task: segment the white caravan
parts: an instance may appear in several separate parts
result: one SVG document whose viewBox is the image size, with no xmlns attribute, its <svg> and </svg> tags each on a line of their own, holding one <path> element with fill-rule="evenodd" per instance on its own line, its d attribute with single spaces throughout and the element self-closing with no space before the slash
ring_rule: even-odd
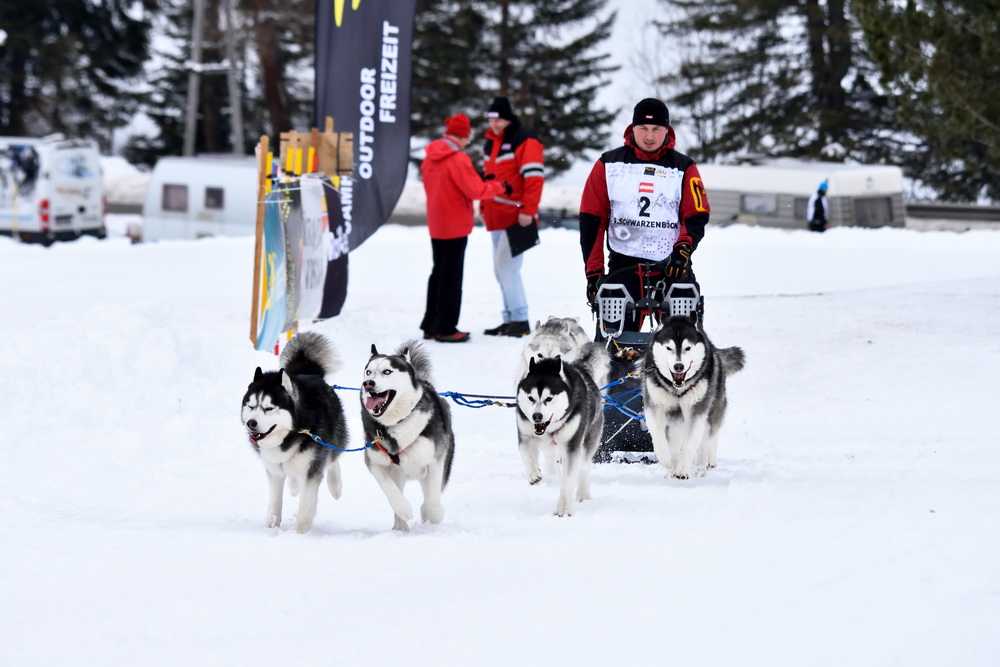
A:
<svg viewBox="0 0 1000 667">
<path fill-rule="evenodd" d="M 255 234 L 257 201 L 257 163 L 253 157 L 213 155 L 193 157 L 164 157 L 157 162 L 150 178 L 143 209 L 143 240 L 192 239 L 215 236 L 246 236 Z"/>
<path fill-rule="evenodd" d="M 749 224 L 796 229 L 806 229 L 807 203 L 822 181 L 828 184 L 829 226 L 860 226 L 864 227 L 905 226 L 905 209 L 903 199 L 903 173 L 899 167 L 887 165 L 847 164 L 779 158 L 747 161 L 741 164 L 698 164 L 708 195 L 713 223 L 739 222 Z"/>
<path fill-rule="evenodd" d="M 106 237 L 105 216 L 106 212 L 98 146 L 93 140 L 65 139 L 59 134 L 49 138 L 0 137 L 0 234 L 47 245 L 57 240 L 71 240 L 86 234 L 102 238 Z"/>
</svg>

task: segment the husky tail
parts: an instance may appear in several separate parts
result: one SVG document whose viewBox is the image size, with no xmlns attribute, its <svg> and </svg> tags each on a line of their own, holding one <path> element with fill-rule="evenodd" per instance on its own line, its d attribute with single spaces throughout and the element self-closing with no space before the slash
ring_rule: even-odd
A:
<svg viewBox="0 0 1000 667">
<path fill-rule="evenodd" d="M 315 375 L 324 376 L 338 371 L 341 367 L 341 361 L 329 339 L 321 334 L 314 332 L 298 332 L 288 343 L 282 352 L 279 365 L 291 375 Z"/>
<path fill-rule="evenodd" d="M 728 348 L 720 349 L 719 353 L 726 376 L 729 376 L 743 369 L 745 362 L 745 356 L 741 347 L 730 347 Z"/>
</svg>

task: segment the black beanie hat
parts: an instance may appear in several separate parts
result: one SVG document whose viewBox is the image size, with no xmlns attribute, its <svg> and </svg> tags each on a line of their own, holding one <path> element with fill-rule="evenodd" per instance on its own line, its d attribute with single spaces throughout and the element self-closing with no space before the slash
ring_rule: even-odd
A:
<svg viewBox="0 0 1000 667">
<path fill-rule="evenodd" d="M 632 123 L 634 125 L 657 125 L 665 127 L 669 127 L 669 114 L 667 106 L 660 100 L 653 98 L 646 98 L 639 102 L 634 109 Z"/>
<path fill-rule="evenodd" d="M 487 112 L 487 118 L 499 118 L 514 122 L 516 117 L 512 109 L 509 99 L 505 97 L 496 97 L 490 105 Z"/>
</svg>

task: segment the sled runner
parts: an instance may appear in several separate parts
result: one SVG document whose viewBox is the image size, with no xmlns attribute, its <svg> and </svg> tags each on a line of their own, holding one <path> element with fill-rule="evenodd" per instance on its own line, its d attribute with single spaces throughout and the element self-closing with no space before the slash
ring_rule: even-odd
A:
<svg viewBox="0 0 1000 667">
<path fill-rule="evenodd" d="M 651 439 L 642 416 L 643 410 L 642 383 L 638 373 L 653 331 L 663 319 L 675 315 L 686 315 L 695 310 L 703 312 L 703 300 L 695 283 L 678 283 L 668 284 L 652 264 L 640 264 L 638 268 L 639 300 L 634 300 L 622 278 L 635 280 L 636 272 L 630 268 L 610 274 L 599 288 L 593 305 L 598 321 L 597 341 L 605 343 L 611 356 L 611 378 L 621 382 L 605 389 L 605 423 L 600 447 L 594 459 L 595 463 L 610 461 L 656 463 Z"/>
</svg>

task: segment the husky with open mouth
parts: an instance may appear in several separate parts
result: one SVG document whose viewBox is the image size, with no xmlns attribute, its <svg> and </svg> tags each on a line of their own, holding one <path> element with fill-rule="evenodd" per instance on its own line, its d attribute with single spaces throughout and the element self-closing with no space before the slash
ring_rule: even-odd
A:
<svg viewBox="0 0 1000 667">
<path fill-rule="evenodd" d="M 319 487 L 325 474 L 329 491 L 335 499 L 341 496 L 342 480 L 338 458 L 341 452 L 319 444 L 311 438 L 310 434 L 331 445 L 346 449 L 348 442 L 347 426 L 340 400 L 324 378 L 341 367 L 332 343 L 323 335 L 313 332 L 296 333 L 280 355 L 280 370 L 264 372 L 259 366 L 243 398 L 241 416 L 251 445 L 262 461 L 268 478 L 270 490 L 266 519 L 267 527 L 281 526 L 284 483 L 287 476 L 292 495 L 300 495 L 295 527 L 297 532 L 304 533 L 311 529 L 316 513 Z"/>
<path fill-rule="evenodd" d="M 442 493 L 449 479 L 454 451 L 454 437 L 450 410 L 446 400 L 438 395 L 432 384 L 429 358 L 420 344 L 411 340 L 403 344 L 391 355 L 380 354 L 375 345 L 371 345 L 371 356 L 365 368 L 361 392 L 362 422 L 368 447 L 364 450 L 366 465 L 385 494 L 394 513 L 394 530 L 409 531 L 408 523 L 413 517 L 412 507 L 403 494 L 405 482 L 415 479 L 420 480 L 423 494 L 421 520 L 437 524 L 444 518 Z"/>
<path fill-rule="evenodd" d="M 565 361 L 557 355 L 555 358 L 529 359 L 527 372 L 518 385 L 516 398 L 517 410 L 518 444 L 529 483 L 533 485 L 540 481 L 539 454 L 542 449 L 550 449 L 555 460 L 562 464 L 562 479 L 560 493 L 554 514 L 561 517 L 572 514 L 574 500 L 582 501 L 590 498 L 589 485 L 589 471 L 592 460 L 599 446 L 604 423 L 601 395 L 586 361 Z"/>
<path fill-rule="evenodd" d="M 684 479 L 690 476 L 694 465 L 712 468 L 716 466 L 718 438 L 727 407 L 726 378 L 744 368 L 745 356 L 740 347 L 716 348 L 705 334 L 696 312 L 686 316 L 674 316 L 666 320 L 654 331 L 643 362 L 643 390 L 644 414 L 656 456 L 661 465 L 671 470 L 674 477 Z"/>
</svg>

